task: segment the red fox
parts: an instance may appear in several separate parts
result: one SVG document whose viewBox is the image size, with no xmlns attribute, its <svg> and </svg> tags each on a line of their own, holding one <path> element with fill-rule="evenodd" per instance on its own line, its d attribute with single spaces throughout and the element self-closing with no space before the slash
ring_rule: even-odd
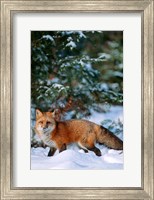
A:
<svg viewBox="0 0 154 200">
<path fill-rule="evenodd" d="M 95 145 L 96 142 L 103 144 L 110 148 L 118 150 L 123 150 L 123 141 L 121 140 L 117 137 L 111 132 L 107 129 L 102 126 L 96 124 L 92 122 L 85 120 L 81 120 L 75 119 L 77 120 L 57 121 L 55 119 L 55 112 L 41 112 L 41 111 L 37 109 L 36 112 L 36 121 L 35 130 L 38 135 L 45 144 L 50 147 L 50 152 L 49 150 L 48 156 L 53 156 L 55 152 L 58 148 L 59 152 L 61 152 L 65 150 L 66 150 L 67 144 L 73 143 L 77 143 L 79 147 L 85 151 L 86 153 L 89 150 L 93 151 L 97 156 L 101 156 L 101 152 Z"/>
</svg>

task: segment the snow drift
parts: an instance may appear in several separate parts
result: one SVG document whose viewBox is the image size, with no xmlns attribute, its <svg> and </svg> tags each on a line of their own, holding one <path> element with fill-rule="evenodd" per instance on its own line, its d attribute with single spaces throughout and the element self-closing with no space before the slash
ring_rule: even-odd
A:
<svg viewBox="0 0 154 200">
<path fill-rule="evenodd" d="M 97 170 L 104 169 L 123 169 L 123 151 L 119 151 L 111 149 L 109 149 L 103 145 L 96 144 L 97 147 L 101 150 L 102 156 L 100 157 L 96 156 L 94 152 L 90 151 L 86 153 L 75 144 L 70 144 L 65 151 L 59 153 L 58 150 L 55 152 L 54 156 L 50 157 L 46 156 L 48 155 L 49 147 L 45 148 L 45 149 L 41 147 L 33 148 L 31 150 L 31 169 L 43 169 L 41 170 L 50 169 L 71 169 L 69 170 L 76 169 L 80 170 L 83 169 L 93 169 Z M 98 124 L 103 120 L 106 119 L 114 120 L 114 121 L 118 120 L 122 120 L 122 107 L 118 106 L 114 106 L 116 107 L 111 108 L 109 113 L 104 114 L 100 114 L 100 113 L 93 112 L 92 116 L 87 120 L 92 121 Z M 118 137 L 122 138 L 122 132 Z"/>
</svg>

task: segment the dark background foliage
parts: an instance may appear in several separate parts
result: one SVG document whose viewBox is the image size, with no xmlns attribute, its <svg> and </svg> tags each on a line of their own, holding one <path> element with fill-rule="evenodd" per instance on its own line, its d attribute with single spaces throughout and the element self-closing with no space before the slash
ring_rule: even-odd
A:
<svg viewBox="0 0 154 200">
<path fill-rule="evenodd" d="M 64 118 L 69 113 L 69 118 L 80 118 L 85 117 L 91 114 L 91 110 L 94 110 L 98 112 L 105 112 L 107 105 L 114 104 L 122 105 L 123 101 L 123 32 L 119 31 L 50 31 L 32 31 L 31 34 L 31 102 L 33 108 L 39 108 L 44 111 L 51 109 L 56 109 L 58 118 Z"/>
</svg>

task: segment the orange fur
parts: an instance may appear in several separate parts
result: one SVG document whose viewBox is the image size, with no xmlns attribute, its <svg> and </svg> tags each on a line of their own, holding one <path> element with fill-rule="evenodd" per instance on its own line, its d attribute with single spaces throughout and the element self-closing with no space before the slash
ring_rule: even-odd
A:
<svg viewBox="0 0 154 200">
<path fill-rule="evenodd" d="M 85 120 L 73 120 L 61 121 L 57 122 L 55 119 L 55 115 L 54 112 L 41 112 L 40 110 L 36 110 L 36 127 L 35 125 L 36 132 L 45 143 L 52 148 L 59 149 L 59 151 L 65 150 L 65 146 L 67 146 L 67 144 L 74 143 L 78 143 L 79 146 L 85 150 L 90 150 L 94 151 L 96 155 L 100 156 L 101 154 L 100 150 L 99 149 L 95 147 L 95 143 L 98 142 L 106 145 L 111 148 L 123 150 L 123 142 L 117 137 L 115 135 L 105 128 L 92 122 Z"/>
</svg>

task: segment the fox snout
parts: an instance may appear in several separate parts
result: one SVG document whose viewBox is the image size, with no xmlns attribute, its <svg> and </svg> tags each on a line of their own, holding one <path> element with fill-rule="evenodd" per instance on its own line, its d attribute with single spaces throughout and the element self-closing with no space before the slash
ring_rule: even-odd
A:
<svg viewBox="0 0 154 200">
<path fill-rule="evenodd" d="M 46 122 L 46 123 L 42 125 L 42 128 L 44 132 L 45 132 L 51 129 L 52 128 L 52 124 L 48 122 Z"/>
<path fill-rule="evenodd" d="M 44 130 L 48 128 L 48 123 L 47 123 L 42 127 L 43 129 Z"/>
</svg>

